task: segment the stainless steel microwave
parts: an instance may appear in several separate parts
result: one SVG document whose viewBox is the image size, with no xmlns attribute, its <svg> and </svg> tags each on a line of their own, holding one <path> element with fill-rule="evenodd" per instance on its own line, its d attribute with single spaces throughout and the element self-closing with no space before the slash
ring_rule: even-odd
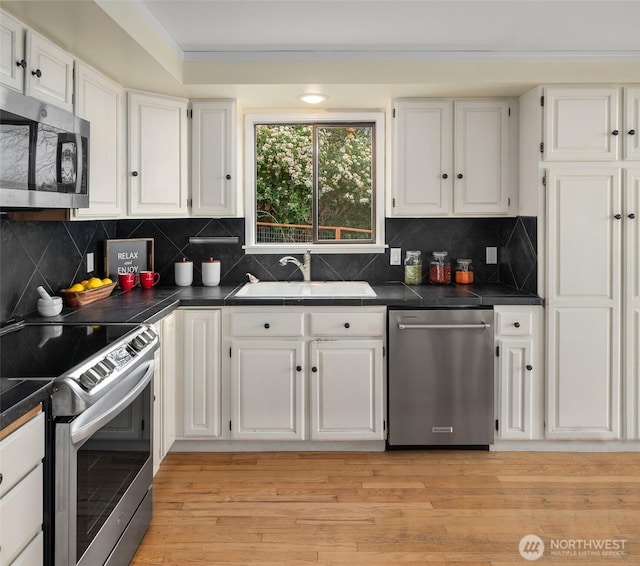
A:
<svg viewBox="0 0 640 566">
<path fill-rule="evenodd" d="M 64 110 L 4 87 L 0 87 L 0 208 L 85 208 L 89 206 L 89 142 L 90 126 L 88 122 Z"/>
</svg>

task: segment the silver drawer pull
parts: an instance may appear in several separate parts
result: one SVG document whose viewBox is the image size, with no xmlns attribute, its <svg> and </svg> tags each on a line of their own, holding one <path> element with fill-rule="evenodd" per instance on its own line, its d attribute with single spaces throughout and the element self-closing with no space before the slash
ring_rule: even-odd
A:
<svg viewBox="0 0 640 566">
<path fill-rule="evenodd" d="M 472 324 L 410 324 L 398 323 L 398 329 L 402 330 L 421 329 L 490 329 L 490 324 L 482 322 L 484 323 Z"/>
</svg>

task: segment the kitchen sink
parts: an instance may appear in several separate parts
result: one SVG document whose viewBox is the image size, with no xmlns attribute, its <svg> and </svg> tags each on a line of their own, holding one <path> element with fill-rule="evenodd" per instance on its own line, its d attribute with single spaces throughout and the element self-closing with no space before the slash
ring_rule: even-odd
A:
<svg viewBox="0 0 640 566">
<path fill-rule="evenodd" d="M 270 282 L 247 283 L 235 294 L 235 298 L 360 298 L 375 297 L 376 293 L 366 281 L 326 281 L 296 282 L 276 281 Z"/>
</svg>

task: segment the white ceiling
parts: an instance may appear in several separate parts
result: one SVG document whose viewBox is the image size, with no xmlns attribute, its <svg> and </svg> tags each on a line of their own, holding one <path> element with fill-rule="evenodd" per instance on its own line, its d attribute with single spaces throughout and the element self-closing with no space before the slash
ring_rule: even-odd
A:
<svg viewBox="0 0 640 566">
<path fill-rule="evenodd" d="M 291 108 L 300 106 L 296 95 L 306 91 L 321 91 L 330 96 L 325 108 L 384 107 L 393 96 L 517 96 L 537 84 L 564 83 L 640 83 L 640 0 L 183 0 L 0 0 L 1 7 L 126 87 L 194 98 L 234 98 L 245 108 Z"/>
<path fill-rule="evenodd" d="M 427 58 L 433 59 L 490 58 L 494 59 L 569 58 L 571 59 L 640 57 L 640 0 L 594 0 L 590 1 L 568 0 L 133 0 L 138 9 L 164 34 L 186 61 L 209 60 L 290 59 L 310 60 L 333 59 L 336 52 L 362 60 L 390 57 L 396 60 Z"/>
</svg>

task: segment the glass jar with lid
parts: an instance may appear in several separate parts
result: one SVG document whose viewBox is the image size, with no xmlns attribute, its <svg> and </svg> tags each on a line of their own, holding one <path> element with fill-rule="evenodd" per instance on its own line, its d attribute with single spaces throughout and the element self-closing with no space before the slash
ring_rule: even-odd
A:
<svg viewBox="0 0 640 566">
<path fill-rule="evenodd" d="M 405 271 L 404 282 L 408 285 L 420 285 L 422 282 L 422 263 L 421 252 L 419 251 L 407 250 L 405 258 Z"/>
<path fill-rule="evenodd" d="M 455 276 L 455 280 L 457 284 L 471 284 L 474 280 L 474 276 L 472 263 L 472 259 L 458 259 L 456 269 Z"/>
<path fill-rule="evenodd" d="M 429 275 L 429 281 L 431 284 L 444 285 L 451 283 L 451 269 L 450 262 L 448 258 L 448 252 L 444 251 L 434 251 L 432 255 L 433 256 L 430 262 Z"/>
</svg>

